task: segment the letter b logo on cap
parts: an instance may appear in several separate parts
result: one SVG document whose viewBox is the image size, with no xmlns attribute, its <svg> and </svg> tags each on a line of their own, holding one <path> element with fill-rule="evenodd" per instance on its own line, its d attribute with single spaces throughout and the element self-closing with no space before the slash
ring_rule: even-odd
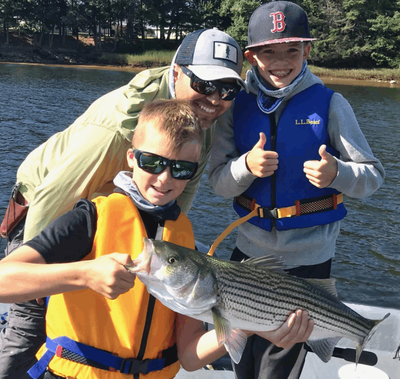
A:
<svg viewBox="0 0 400 379">
<path fill-rule="evenodd" d="M 272 29 L 271 30 L 272 33 L 281 32 L 282 32 L 285 30 L 286 24 L 284 21 L 285 17 L 283 13 L 281 12 L 274 12 L 269 15 L 273 18 L 273 24 L 274 28 Z"/>
</svg>

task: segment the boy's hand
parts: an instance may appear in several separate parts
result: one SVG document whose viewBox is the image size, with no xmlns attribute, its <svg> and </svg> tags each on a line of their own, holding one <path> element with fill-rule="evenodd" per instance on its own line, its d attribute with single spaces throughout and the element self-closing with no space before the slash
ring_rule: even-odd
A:
<svg viewBox="0 0 400 379">
<path fill-rule="evenodd" d="M 314 321 L 308 318 L 308 312 L 306 311 L 298 310 L 291 314 L 283 325 L 279 328 L 273 331 L 265 332 L 257 332 L 256 334 L 263 338 L 268 340 L 277 346 L 286 349 L 292 347 L 295 343 L 306 342 L 310 336 L 313 330 L 314 325 Z"/>
<path fill-rule="evenodd" d="M 303 171 L 305 172 L 307 178 L 310 182 L 312 184 L 318 188 L 324 188 L 329 186 L 337 176 L 338 167 L 336 159 L 330 154 L 326 150 L 326 145 L 321 145 L 319 149 L 320 161 L 311 160 L 304 163 L 304 167 Z"/>
<path fill-rule="evenodd" d="M 265 151 L 264 146 L 267 140 L 265 134 L 261 131 L 259 140 L 246 156 L 246 164 L 249 171 L 254 175 L 261 178 L 271 176 L 278 167 L 278 154 L 273 151 Z"/>
<path fill-rule="evenodd" d="M 133 262 L 128 254 L 113 253 L 108 255 L 100 257 L 94 260 L 88 261 L 87 274 L 86 272 L 87 287 L 95 291 L 109 299 L 115 299 L 120 295 L 128 291 L 133 287 L 136 276 L 126 270 L 125 265 L 133 265 Z"/>
</svg>

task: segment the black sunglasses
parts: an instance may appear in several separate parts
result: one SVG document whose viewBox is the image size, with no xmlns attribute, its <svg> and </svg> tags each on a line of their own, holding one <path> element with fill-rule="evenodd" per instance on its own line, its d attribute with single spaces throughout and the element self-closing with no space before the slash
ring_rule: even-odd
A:
<svg viewBox="0 0 400 379">
<path fill-rule="evenodd" d="M 219 80 L 215 80 L 211 81 L 203 80 L 198 77 L 190 70 L 184 66 L 180 66 L 184 74 L 190 78 L 190 85 L 193 90 L 203 95 L 210 95 L 218 89 L 221 99 L 226 101 L 230 101 L 234 99 L 240 91 L 242 87 L 237 83 L 231 83 L 223 82 Z"/>
<path fill-rule="evenodd" d="M 173 178 L 180 180 L 186 180 L 190 179 L 194 176 L 197 171 L 198 167 L 198 163 L 194 162 L 179 160 L 171 160 L 161 156 L 148 152 L 142 151 L 135 149 L 134 151 L 134 155 L 138 163 L 138 166 L 145 171 L 152 174 L 158 174 L 162 172 L 169 166 L 171 169 L 171 174 Z"/>
</svg>

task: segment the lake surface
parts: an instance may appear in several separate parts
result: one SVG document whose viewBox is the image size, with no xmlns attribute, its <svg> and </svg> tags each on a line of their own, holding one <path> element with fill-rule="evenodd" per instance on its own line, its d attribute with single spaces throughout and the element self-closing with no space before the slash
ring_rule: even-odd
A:
<svg viewBox="0 0 400 379">
<path fill-rule="evenodd" d="M 341 299 L 346 301 L 400 309 L 400 96 L 400 88 L 388 85 L 384 86 L 337 85 L 327 82 L 327 86 L 344 95 L 353 107 L 362 129 L 374 153 L 382 162 L 386 171 L 386 178 L 382 187 L 371 197 L 363 199 L 344 198 L 349 213 L 342 223 L 332 275 L 337 279 L 337 288 Z M 122 71 L 7 64 L 0 64 L 0 217 L 3 217 L 15 179 L 17 169 L 28 153 L 55 133 L 66 128 L 97 98 L 110 91 L 127 83 L 133 77 L 132 73 Z M 200 189 L 189 216 L 193 224 L 197 240 L 210 246 L 217 236 L 237 217 L 231 208 L 231 202 L 215 195 L 210 187 L 204 173 Z M 234 247 L 236 234 L 232 232 L 219 246 L 216 254 L 227 259 Z M 0 256 L 5 248 L 4 240 L 0 238 Z"/>
</svg>

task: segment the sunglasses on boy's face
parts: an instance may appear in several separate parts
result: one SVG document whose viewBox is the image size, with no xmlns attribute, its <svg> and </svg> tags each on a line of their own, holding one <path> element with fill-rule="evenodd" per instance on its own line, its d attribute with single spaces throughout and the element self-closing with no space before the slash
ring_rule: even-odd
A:
<svg viewBox="0 0 400 379">
<path fill-rule="evenodd" d="M 215 92 L 217 89 L 219 92 L 219 94 L 222 100 L 228 101 L 232 101 L 234 99 L 241 89 L 240 85 L 236 83 L 223 82 L 219 80 L 215 80 L 211 81 L 203 80 L 198 77 L 190 70 L 184 66 L 180 66 L 184 74 L 190 78 L 190 85 L 193 90 L 200 94 L 208 96 Z"/>
<path fill-rule="evenodd" d="M 197 171 L 198 167 L 198 163 L 194 162 L 179 160 L 171 160 L 164 157 L 147 152 L 138 150 L 134 150 L 134 155 L 138 163 L 138 166 L 145 171 L 152 174 L 158 174 L 164 171 L 167 167 L 171 167 L 171 174 L 173 178 L 180 180 L 188 180 L 192 178 Z"/>
</svg>

